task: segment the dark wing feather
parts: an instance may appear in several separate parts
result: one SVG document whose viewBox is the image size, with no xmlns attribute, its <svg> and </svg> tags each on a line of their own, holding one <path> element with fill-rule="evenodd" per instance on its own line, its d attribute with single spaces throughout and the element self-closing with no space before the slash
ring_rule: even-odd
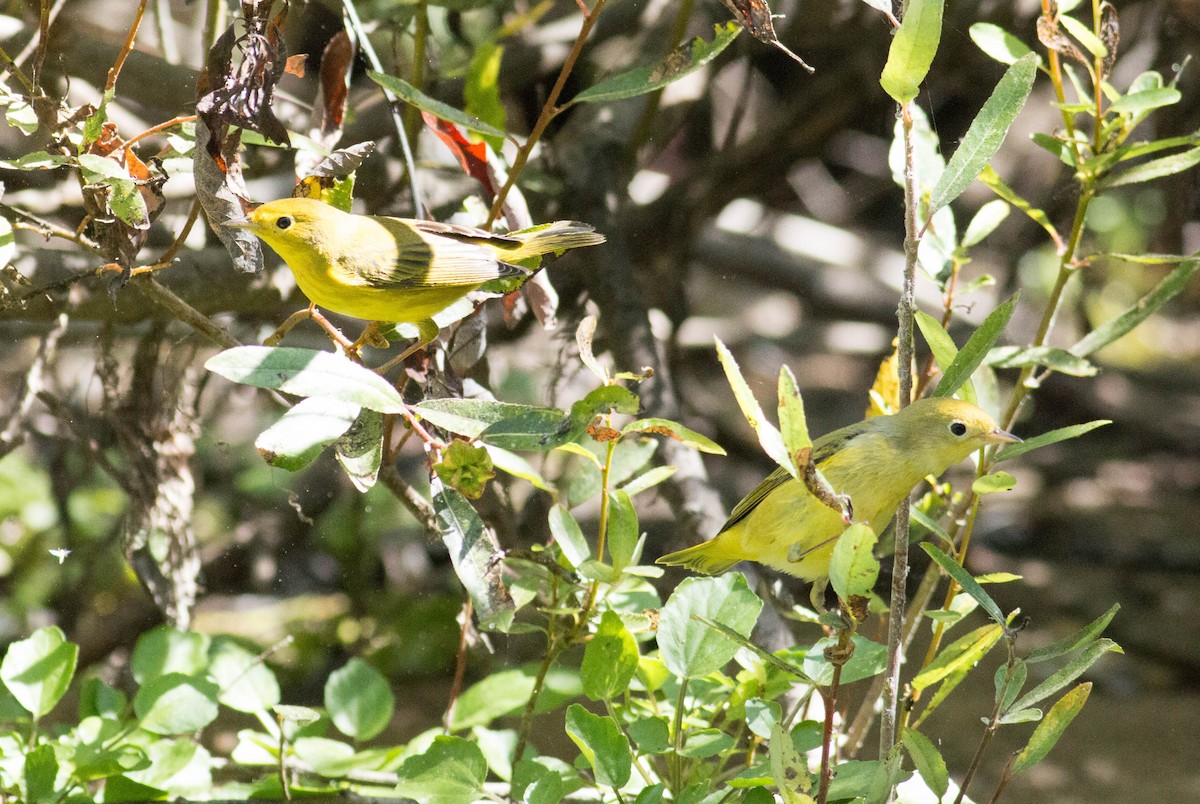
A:
<svg viewBox="0 0 1200 804">
<path fill-rule="evenodd" d="M 379 288 L 396 289 L 416 289 L 455 286 L 472 287 L 499 277 L 524 274 L 521 269 L 498 261 L 494 252 L 479 243 L 491 236 L 479 230 L 445 224 L 383 217 L 368 218 L 368 225 L 381 227 L 389 237 L 379 238 L 364 237 L 356 239 L 355 243 L 380 243 L 374 252 L 357 251 L 354 260 L 356 272 L 364 284 Z"/>
</svg>

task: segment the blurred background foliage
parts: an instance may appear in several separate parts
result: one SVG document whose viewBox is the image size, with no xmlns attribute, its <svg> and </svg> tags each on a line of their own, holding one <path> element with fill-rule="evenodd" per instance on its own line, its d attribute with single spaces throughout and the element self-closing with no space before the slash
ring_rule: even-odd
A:
<svg viewBox="0 0 1200 804">
<path fill-rule="evenodd" d="M 721 376 L 711 345 L 714 333 L 732 346 L 751 385 L 768 395 L 781 362 L 794 368 L 815 434 L 861 419 L 879 360 L 891 350 L 902 253 L 902 198 L 887 162 L 896 109 L 876 85 L 891 30 L 882 15 L 858 0 L 775 0 L 779 38 L 817 70 L 810 76 L 784 53 L 744 35 L 708 66 L 656 96 L 602 105 L 578 104 L 555 119 L 520 185 L 537 221 L 576 217 L 607 234 L 608 247 L 562 259 L 549 274 L 562 300 L 556 330 L 525 317 L 510 328 L 490 309 L 489 350 L 472 374 L 505 401 L 564 404 L 582 396 L 592 382 L 574 355 L 574 324 L 590 303 L 600 310 L 602 350 L 618 370 L 657 369 L 642 391 L 646 405 L 717 439 L 731 456 L 705 459 L 712 484 L 729 506 L 770 469 Z M 323 680 L 350 655 L 365 655 L 401 691 L 395 737 L 409 737 L 441 718 L 458 649 L 461 591 L 444 552 L 385 488 L 357 493 L 327 454 L 296 475 L 266 466 L 250 445 L 278 411 L 250 389 L 180 377 L 213 346 L 111 274 L 91 275 L 102 260 L 10 211 L 19 208 L 70 234 L 85 217 L 79 184 L 59 171 L 2 172 L 3 211 L 19 230 L 0 245 L 6 260 L 0 305 L 0 414 L 6 424 L 0 468 L 0 641 L 55 622 L 81 647 L 80 663 L 123 667 L 135 638 L 162 618 L 127 566 L 119 536 L 128 497 L 110 469 L 127 466 L 102 397 L 107 382 L 127 393 L 135 349 L 151 329 L 162 328 L 156 384 L 199 389 L 193 526 L 204 569 L 195 628 L 245 636 L 264 649 L 290 634 L 296 640 L 272 657 L 289 703 L 318 703 Z M 1099 354 L 1096 377 L 1050 377 L 1015 429 L 1023 436 L 1102 417 L 1115 424 L 1019 461 L 1015 493 L 988 502 L 972 556 L 972 571 L 1012 570 L 1026 582 L 994 588 L 1000 603 L 1032 617 L 1033 641 L 1048 641 L 1121 604 L 1110 634 L 1129 654 L 1095 669 L 1096 690 L 1072 734 L 1049 760 L 1009 788 L 1013 801 L 1181 801 L 1200 796 L 1200 771 L 1185 758 L 1200 732 L 1200 286 L 1194 282 L 1162 312 Z M 358 2 L 390 74 L 414 76 L 414 14 L 427 19 L 425 92 L 516 132 L 529 132 L 580 23 L 573 2 Z M 125 139 L 192 109 L 208 31 L 219 30 L 220 3 L 157 0 L 151 3 L 107 112 Z M 158 280 L 248 342 L 257 342 L 303 302 L 277 260 L 260 275 L 237 274 L 209 228 L 197 224 Z M 941 47 L 921 98 L 944 152 L 951 151 L 1002 72 L 966 35 L 972 23 L 992 21 L 1034 46 L 1038 2 L 950 2 Z M 1200 129 L 1200 85 L 1189 59 L 1200 44 L 1200 10 L 1185 0 L 1123 0 L 1116 87 L 1151 68 L 1178 80 L 1183 101 L 1158 112 L 1145 138 L 1187 135 Z M 605 9 L 563 94 L 566 99 L 605 76 L 661 58 L 685 33 L 706 36 L 730 15 L 720 2 L 613 0 Z M 1104 195 L 1089 210 L 1086 237 L 1095 251 L 1190 253 L 1200 248 L 1195 172 Z M 1024 295 L 1008 331 L 1014 343 L 1027 342 L 1056 271 L 1055 253 L 1032 221 L 1012 214 L 964 267 L 963 278 L 993 277 L 960 302 L 957 339 L 1019 285 Z M 41 81 L 64 91 L 69 105 L 95 104 L 129 31 L 135 4 L 62 0 L 54 4 Z M 358 210 L 411 215 L 411 197 L 386 103 L 360 61 L 354 65 L 342 144 L 376 139 L 380 148 L 357 172 Z M 1062 121 L 1042 81 L 993 164 L 998 174 L 1064 226 L 1074 206 L 1069 171 L 1027 138 Z M 1067 346 L 1154 287 L 1171 267 L 1103 259 L 1080 273 L 1052 341 Z M 343 25 L 338 2 L 292 3 L 284 29 L 288 53 L 305 55 L 305 76 L 284 76 L 274 111 L 294 133 L 309 130 L 323 48 Z M 163 253 L 184 226 L 194 194 L 181 128 L 139 145 L 143 159 L 163 157 L 165 206 L 146 234 L 145 255 Z M 437 138 L 410 116 L 424 203 L 442 220 L 477 190 Z M 294 180 L 290 150 L 251 144 L 243 156 L 250 195 L 259 202 L 289 194 Z M 35 56 L 40 4 L 12 0 L 0 6 L 0 45 L 27 66 Z M 468 680 L 530 656 L 537 642 L 506 635 L 469 647 Z M 522 545 L 545 540 L 546 496 L 514 488 L 491 513 L 515 512 Z M 684 545 L 687 534 L 662 501 L 639 513 L 655 554 Z M 27 414 L 13 415 L 48 332 L 58 345 L 39 382 L 65 408 L 34 401 Z M 9 160 L 43 147 L 17 126 L 10 96 L 0 155 Z M 463 87 L 489 87 L 477 74 L 486 53 L 500 53 L 492 106 Z M 960 228 L 992 194 L 978 183 L 955 206 Z M 974 735 L 975 716 L 949 708 L 940 725 Z M 952 768 L 968 761 L 974 738 L 944 746 Z M 401 474 L 422 484 L 422 456 L 405 452 Z M 295 343 L 322 349 L 322 338 L 301 327 Z M 927 282 L 918 297 L 933 312 L 940 302 Z"/>
</svg>

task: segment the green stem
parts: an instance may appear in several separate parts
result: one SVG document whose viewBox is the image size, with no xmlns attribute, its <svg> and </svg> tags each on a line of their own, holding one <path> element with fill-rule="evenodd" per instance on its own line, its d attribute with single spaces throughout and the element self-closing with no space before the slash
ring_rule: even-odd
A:
<svg viewBox="0 0 1200 804">
<path fill-rule="evenodd" d="M 600 507 L 596 556 L 598 560 L 603 561 L 607 538 L 607 529 L 609 520 L 610 502 L 609 487 L 612 463 L 618 439 L 613 439 L 607 442 L 606 458 L 601 468 L 601 486 Z M 594 580 L 590 583 L 586 601 L 582 612 L 581 621 L 586 621 L 595 603 L 599 587 L 599 580 Z"/>
<path fill-rule="evenodd" d="M 684 746 L 683 717 L 687 684 L 687 677 L 680 679 L 679 691 L 676 700 L 673 718 L 673 753 L 671 759 L 671 788 L 673 793 L 677 795 L 682 788 L 682 750 Z"/>
<path fill-rule="evenodd" d="M 415 26 L 413 42 L 411 84 L 420 91 L 425 92 L 425 77 L 426 55 L 429 32 L 428 0 L 419 0 L 416 6 L 415 15 Z M 409 105 L 405 114 L 405 125 L 410 141 L 416 142 L 421 122 L 420 111 L 415 105 Z"/>
</svg>

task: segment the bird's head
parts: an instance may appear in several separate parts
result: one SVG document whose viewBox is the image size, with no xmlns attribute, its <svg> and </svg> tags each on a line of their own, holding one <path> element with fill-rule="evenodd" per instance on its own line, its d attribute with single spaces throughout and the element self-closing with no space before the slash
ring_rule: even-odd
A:
<svg viewBox="0 0 1200 804">
<path fill-rule="evenodd" d="M 346 214 L 327 204 L 310 198 L 286 198 L 265 203 L 250 211 L 245 217 L 228 220 L 224 225 L 253 233 L 282 254 L 290 247 L 305 245 L 311 246 L 334 235 L 339 221 Z"/>
<path fill-rule="evenodd" d="M 990 415 L 975 405 L 961 400 L 946 398 L 926 398 L 913 403 L 893 416 L 890 423 L 898 435 L 906 453 L 927 458 L 927 473 L 939 474 L 947 467 L 961 461 L 973 452 L 988 445 L 1020 442 L 1020 438 L 1000 428 Z"/>
</svg>

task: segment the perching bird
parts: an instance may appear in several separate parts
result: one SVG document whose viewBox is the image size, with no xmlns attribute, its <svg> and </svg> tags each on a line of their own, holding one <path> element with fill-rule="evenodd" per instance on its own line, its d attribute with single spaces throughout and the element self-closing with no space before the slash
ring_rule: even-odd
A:
<svg viewBox="0 0 1200 804">
<path fill-rule="evenodd" d="M 318 307 L 369 321 L 420 324 L 423 336 L 437 331 L 430 318 L 484 283 L 496 278 L 529 274 L 514 263 L 536 256 L 604 242 L 604 237 L 585 224 L 562 221 L 516 235 L 496 234 L 479 229 L 427 221 L 351 214 L 311 198 L 286 198 L 262 204 L 245 217 L 225 223 L 251 232 L 269 245 L 290 267 L 302 292 Z"/>
<path fill-rule="evenodd" d="M 926 476 L 936 476 L 985 445 L 1018 442 L 1019 438 L 1001 429 L 988 414 L 973 404 L 947 397 L 917 400 L 894 415 L 873 417 L 835 431 L 815 440 L 811 458 L 836 492 L 850 496 L 854 518 L 880 533 L 909 492 Z M 706 574 L 720 574 L 742 560 L 752 560 L 809 581 L 826 579 L 833 545 L 846 526 L 840 514 L 813 496 L 804 485 L 781 468 L 770 474 L 734 508 L 727 522 L 711 541 L 660 557 L 657 563 L 682 566 Z"/>
</svg>

